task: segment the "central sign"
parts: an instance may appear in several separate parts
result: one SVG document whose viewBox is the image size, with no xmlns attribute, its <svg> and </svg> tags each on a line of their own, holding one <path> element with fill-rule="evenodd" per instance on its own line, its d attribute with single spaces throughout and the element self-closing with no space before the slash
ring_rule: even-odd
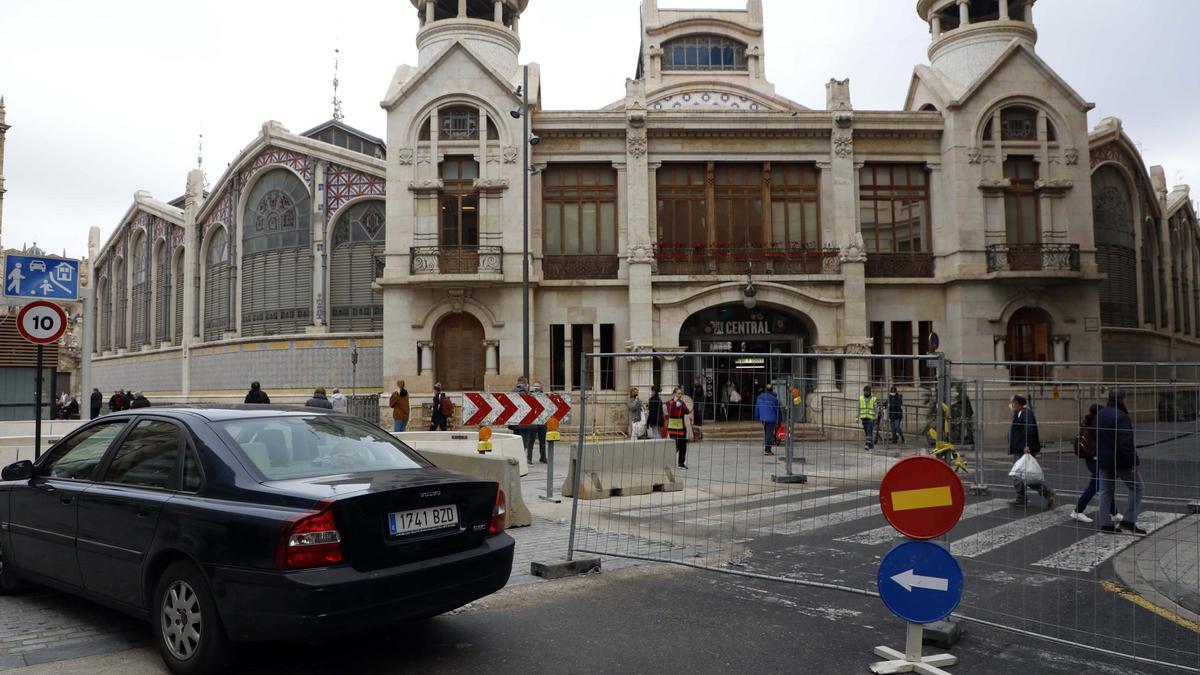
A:
<svg viewBox="0 0 1200 675">
<path fill-rule="evenodd" d="M 965 504 L 965 496 L 961 481 L 953 470 L 944 462 L 931 456 L 913 456 L 900 461 L 889 470 L 881 483 L 879 495 L 884 516 L 897 531 L 911 538 L 925 540 L 941 536 L 953 528 L 960 518 Z"/>
<path fill-rule="evenodd" d="M 715 321 L 710 323 L 711 334 L 715 336 L 749 336 L 772 335 L 772 328 L 770 322 L 765 321 Z"/>
</svg>

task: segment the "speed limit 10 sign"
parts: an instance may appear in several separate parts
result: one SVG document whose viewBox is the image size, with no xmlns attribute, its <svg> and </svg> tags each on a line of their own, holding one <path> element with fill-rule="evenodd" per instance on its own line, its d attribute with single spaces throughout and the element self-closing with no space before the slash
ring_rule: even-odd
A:
<svg viewBox="0 0 1200 675">
<path fill-rule="evenodd" d="M 21 335 L 28 341 L 35 344 L 50 344 L 58 341 L 67 329 L 67 316 L 63 309 L 56 304 L 44 301 L 36 301 L 23 306 L 18 315 L 18 329 Z"/>
</svg>

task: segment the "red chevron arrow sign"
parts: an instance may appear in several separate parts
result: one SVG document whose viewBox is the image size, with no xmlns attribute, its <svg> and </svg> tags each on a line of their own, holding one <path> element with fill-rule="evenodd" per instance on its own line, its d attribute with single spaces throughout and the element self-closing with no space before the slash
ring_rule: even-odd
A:
<svg viewBox="0 0 1200 675">
<path fill-rule="evenodd" d="M 463 399 L 463 417 L 465 426 L 542 425 L 552 418 L 564 423 L 570 422 L 571 403 L 569 395 L 561 394 L 529 393 L 501 393 L 465 392 Z"/>
</svg>

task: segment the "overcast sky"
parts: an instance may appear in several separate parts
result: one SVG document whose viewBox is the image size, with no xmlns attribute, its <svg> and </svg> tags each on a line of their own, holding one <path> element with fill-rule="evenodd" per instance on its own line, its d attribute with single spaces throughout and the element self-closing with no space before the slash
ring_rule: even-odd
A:
<svg viewBox="0 0 1200 675">
<path fill-rule="evenodd" d="M 408 0 L 198 0 L 190 3 L 160 0 L 2 0 L 0 7 L 0 93 L 6 97 L 9 123 L 3 246 L 35 242 L 49 251 L 85 255 L 88 227 L 97 225 L 107 239 L 141 188 L 166 201 L 183 193 L 186 172 L 196 164 L 198 134 L 205 134 L 204 167 L 214 182 L 240 149 L 253 140 L 264 120 L 274 119 L 298 133 L 331 117 L 332 50 L 342 48 L 341 94 L 348 123 L 382 138 L 387 120 L 379 104 L 396 65 L 416 62 L 416 12 Z M 1200 60 L 1195 47 L 1200 5 L 1196 0 L 1041 0 L 1035 9 L 1040 55 L 1087 99 L 1096 103 L 1089 126 L 1108 116 L 1120 116 L 1149 164 L 1163 164 L 1169 183 L 1200 182 Z M 899 109 L 915 64 L 927 62 L 928 30 L 914 12 L 915 0 L 765 0 L 767 75 L 781 94 L 813 108 L 823 107 L 825 81 L 848 76 L 857 109 Z M 639 0 L 532 0 L 522 20 L 523 59 L 543 64 L 543 102 L 547 109 L 591 109 L 623 97 L 625 77 L 633 77 L 639 42 Z M 741 0 L 660 0 L 661 7 L 740 7 Z"/>
</svg>

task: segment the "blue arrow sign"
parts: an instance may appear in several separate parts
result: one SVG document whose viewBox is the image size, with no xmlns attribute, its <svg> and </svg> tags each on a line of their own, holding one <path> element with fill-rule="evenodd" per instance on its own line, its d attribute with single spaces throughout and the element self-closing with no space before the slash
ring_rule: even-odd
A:
<svg viewBox="0 0 1200 675">
<path fill-rule="evenodd" d="M 4 296 L 12 298 L 28 298 L 73 301 L 79 298 L 79 261 L 72 259 L 19 255 L 11 254 L 5 256 L 4 273 Z"/>
<path fill-rule="evenodd" d="M 878 571 L 877 584 L 882 600 L 892 612 L 904 620 L 914 623 L 925 624 L 943 619 L 957 607 L 961 598 L 963 583 L 963 573 L 956 559 L 941 545 L 925 541 L 908 541 L 895 546 L 884 558 Z"/>
</svg>

